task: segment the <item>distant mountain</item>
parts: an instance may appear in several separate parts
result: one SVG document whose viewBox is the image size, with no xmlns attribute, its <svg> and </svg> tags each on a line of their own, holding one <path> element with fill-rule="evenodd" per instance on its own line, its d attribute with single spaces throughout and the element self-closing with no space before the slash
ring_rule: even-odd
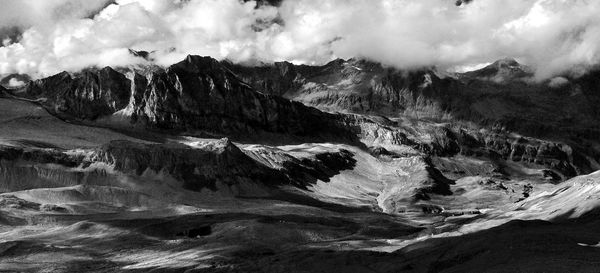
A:
<svg viewBox="0 0 600 273">
<path fill-rule="evenodd" d="M 294 65 L 290 63 L 278 63 L 256 67 L 248 67 L 227 63 L 228 67 L 258 91 L 277 95 L 325 110 L 338 111 L 386 116 L 392 118 L 407 117 L 434 120 L 440 122 L 470 122 L 486 128 L 500 128 L 530 136 L 563 140 L 573 144 L 587 143 L 584 149 L 593 149 L 598 157 L 597 147 L 600 136 L 600 113 L 597 106 L 600 102 L 600 72 L 593 71 L 582 77 L 565 79 L 559 87 L 549 85 L 550 81 L 533 82 L 531 69 L 511 59 L 504 59 L 478 70 L 460 74 L 455 78 L 441 75 L 433 69 L 404 71 L 363 60 L 351 59 L 334 61 L 322 66 Z"/>
<path fill-rule="evenodd" d="M 487 80 L 499 83 L 510 81 L 521 80 L 530 80 L 533 76 L 533 70 L 526 66 L 522 65 L 515 60 L 510 58 L 506 58 L 497 61 L 481 69 L 464 73 L 462 76 L 466 78 L 476 78 L 482 80 Z"/>
<path fill-rule="evenodd" d="M 444 94 L 438 92 L 449 90 L 452 86 L 446 86 L 449 82 L 436 76 L 435 72 L 431 70 L 401 71 L 393 68 L 385 67 L 378 63 L 357 59 L 343 60 L 339 59 L 322 66 L 315 66 L 295 65 L 288 63 L 278 63 L 264 67 L 250 68 L 231 64 L 230 69 L 239 75 L 245 81 L 250 83 L 255 89 L 268 93 L 275 94 L 310 105 L 329 110 L 362 113 L 379 114 L 389 116 L 396 116 L 400 114 L 408 114 L 423 117 L 433 117 L 442 118 L 444 109 L 438 109 L 440 105 L 430 104 L 417 98 L 424 96 L 438 96 Z"/>
<path fill-rule="evenodd" d="M 142 51 L 138 51 L 131 49 L 129 49 L 129 53 L 134 56 L 137 57 L 139 57 L 149 61 L 153 61 L 154 60 L 150 58 L 150 54 L 153 52 Z"/>
</svg>

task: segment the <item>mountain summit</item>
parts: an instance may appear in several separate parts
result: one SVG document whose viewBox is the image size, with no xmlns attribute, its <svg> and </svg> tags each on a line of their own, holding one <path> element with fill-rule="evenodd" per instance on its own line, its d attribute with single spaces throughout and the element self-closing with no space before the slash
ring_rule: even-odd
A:
<svg viewBox="0 0 600 273">
<path fill-rule="evenodd" d="M 522 65 L 515 60 L 511 58 L 506 58 L 497 61 L 481 69 L 469 72 L 463 74 L 465 77 L 476 78 L 484 80 L 488 80 L 499 83 L 510 81 L 519 80 L 526 80 L 529 78 L 533 77 L 533 70 L 526 66 Z"/>
</svg>

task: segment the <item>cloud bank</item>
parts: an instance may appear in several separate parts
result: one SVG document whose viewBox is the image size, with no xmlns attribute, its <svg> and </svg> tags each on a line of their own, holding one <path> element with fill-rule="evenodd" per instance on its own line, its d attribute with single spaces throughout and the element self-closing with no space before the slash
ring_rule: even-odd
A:
<svg viewBox="0 0 600 273">
<path fill-rule="evenodd" d="M 278 6 L 259 5 L 254 1 L 224 0 L 119 0 L 113 1 L 91 0 L 0 0 L 4 9 L 0 12 L 0 29 L 18 26 L 23 30 L 18 41 L 5 40 L 0 48 L 0 74 L 15 73 L 26 73 L 37 77 L 49 75 L 63 70 L 74 71 L 90 66 L 116 66 L 146 62 L 130 54 L 128 49 L 152 51 L 152 57 L 158 64 L 167 65 L 180 60 L 187 54 L 207 55 L 220 59 L 229 59 L 240 62 L 267 62 L 287 60 L 298 63 L 321 64 L 336 58 L 364 57 L 400 68 L 413 68 L 425 66 L 436 66 L 442 69 L 463 69 L 505 57 L 512 57 L 535 68 L 537 77 L 541 79 L 572 71 L 581 72 L 600 62 L 600 1 L 580 0 L 489 0 L 467 1 L 439 0 L 285 0 Z"/>
</svg>

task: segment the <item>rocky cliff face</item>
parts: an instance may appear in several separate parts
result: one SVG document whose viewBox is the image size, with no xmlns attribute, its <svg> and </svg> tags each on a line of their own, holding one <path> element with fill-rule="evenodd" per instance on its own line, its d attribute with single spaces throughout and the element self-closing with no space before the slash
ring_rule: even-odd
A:
<svg viewBox="0 0 600 273">
<path fill-rule="evenodd" d="M 213 191 L 225 188 L 237 188 L 241 185 L 253 185 L 266 191 L 273 190 L 280 185 L 290 185 L 305 188 L 319 179 L 325 181 L 342 170 L 352 168 L 355 161 L 351 152 L 345 150 L 319 153 L 310 158 L 296 158 L 284 153 L 279 158 L 283 158 L 277 166 L 266 165 L 262 162 L 270 159 L 267 154 L 251 157 L 226 138 L 218 140 L 203 140 L 191 145 L 177 143 L 155 144 L 145 144 L 122 140 L 113 141 L 94 149 L 67 150 L 10 146 L 0 145 L 0 192 L 24 190 L 39 188 L 51 188 L 84 185 L 124 186 L 120 181 L 127 181 L 127 177 L 149 180 L 153 177 L 163 177 L 161 181 L 171 179 L 181 182 L 184 189 L 195 191 L 206 189 Z"/>
<path fill-rule="evenodd" d="M 38 100 L 47 108 L 58 114 L 62 114 L 75 117 L 82 119 L 95 119 L 101 116 L 111 114 L 123 108 L 128 103 L 130 94 L 129 90 L 131 85 L 124 75 L 109 67 L 98 70 L 85 70 L 72 76 L 65 72 L 50 77 L 45 79 L 33 81 L 25 87 L 24 93 L 27 98 Z"/>
<path fill-rule="evenodd" d="M 509 133 L 499 130 L 494 131 L 476 130 L 455 127 L 453 128 L 439 128 L 429 132 L 435 137 L 427 147 L 433 154 L 445 156 L 461 154 L 466 156 L 499 159 L 520 163 L 527 166 L 541 166 L 556 171 L 562 175 L 561 179 L 569 178 L 578 175 L 592 172 L 597 169 L 596 161 L 588 156 L 584 152 L 575 150 L 570 145 L 560 142 L 543 140 Z"/>
<path fill-rule="evenodd" d="M 200 149 L 193 148 L 182 144 L 143 144 L 124 141 L 111 142 L 95 150 L 93 155 L 85 159 L 90 163 L 103 162 L 111 166 L 117 171 L 139 176 L 148 171 L 158 173 L 162 172 L 172 176 L 176 179 L 183 182 L 183 187 L 190 190 L 198 191 L 204 188 L 215 190 L 217 181 L 226 185 L 233 185 L 245 182 L 260 182 L 266 185 L 274 185 L 285 182 L 285 176 L 256 164 L 227 139 L 208 143 Z"/>
<path fill-rule="evenodd" d="M 346 61 L 339 59 L 322 66 L 313 67 L 301 65 L 297 66 L 287 63 L 278 63 L 272 66 L 259 67 L 252 69 L 237 65 L 230 65 L 231 70 L 238 74 L 255 88 L 263 92 L 281 95 L 285 97 L 311 105 L 326 109 L 359 113 L 381 114 L 389 116 L 410 115 L 422 118 L 443 118 L 446 114 L 444 104 L 428 98 L 433 97 L 446 97 L 450 98 L 455 87 L 452 82 L 438 77 L 433 70 L 419 70 L 410 72 L 384 67 L 379 64 L 363 60 L 353 59 Z"/>
<path fill-rule="evenodd" d="M 254 90 L 214 59 L 206 57 L 190 56 L 187 59 L 168 68 L 163 72 L 155 73 L 150 76 L 140 101 L 133 110 L 138 120 L 153 126 L 170 129 L 200 129 L 218 131 L 230 133 L 245 133 L 260 130 L 271 132 L 303 136 L 325 133 L 338 134 L 330 127 L 335 127 L 333 115 L 326 114 L 298 103 L 289 101 L 278 97 L 260 94 Z"/>
<path fill-rule="evenodd" d="M 84 156 L 65 153 L 62 151 L 50 149 L 30 148 L 25 148 L 0 145 L 0 192 L 6 192 L 24 190 L 36 188 L 49 188 L 73 186 L 85 184 L 104 185 L 110 185 L 111 181 L 116 180 L 111 175 L 103 171 L 94 171 L 85 172 L 77 169 L 83 160 Z"/>
<path fill-rule="evenodd" d="M 223 64 L 238 75 L 242 80 L 250 85 L 255 89 L 266 94 L 271 94 L 281 96 L 290 89 L 296 88 L 300 85 L 301 77 L 294 64 L 287 62 L 276 62 L 272 65 L 268 65 L 255 67 L 251 67 L 234 64 L 230 62 L 224 62 Z"/>
<path fill-rule="evenodd" d="M 48 78 L 32 82 L 19 93 L 23 97 L 37 101 L 56 114 L 70 118 L 90 121 L 123 119 L 128 124 L 139 124 L 151 128 L 192 132 L 200 130 L 215 133 L 225 133 L 229 135 L 257 135 L 262 132 L 275 133 L 303 137 L 335 136 L 341 139 L 351 139 L 350 135 L 336 123 L 337 117 L 280 97 L 262 94 L 255 91 L 219 62 L 209 57 L 189 56 L 184 60 L 165 69 L 155 69 L 147 71 L 129 71 L 124 74 L 107 67 L 100 70 L 91 69 L 72 75 L 64 72 Z"/>
</svg>

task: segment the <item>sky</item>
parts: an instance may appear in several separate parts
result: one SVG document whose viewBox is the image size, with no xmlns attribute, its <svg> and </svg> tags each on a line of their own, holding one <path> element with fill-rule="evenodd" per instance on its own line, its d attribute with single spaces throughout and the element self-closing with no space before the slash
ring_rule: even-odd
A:
<svg viewBox="0 0 600 273">
<path fill-rule="evenodd" d="M 536 78 L 545 79 L 560 75 L 582 73 L 600 63 L 600 0 L 477 0 L 471 1 L 439 0 L 284 0 L 277 6 L 258 4 L 254 1 L 224 0 L 0 0 L 0 74 L 21 73 L 37 78 L 65 71 L 75 71 L 92 66 L 123 66 L 147 62 L 130 54 L 128 49 L 151 51 L 153 62 L 166 66 L 181 60 L 188 54 L 210 56 L 250 64 L 262 62 L 285 61 L 308 64 L 322 64 L 337 58 L 364 58 L 402 69 L 410 69 L 434 66 L 442 70 L 459 71 L 480 66 L 505 57 L 512 57 L 536 70 Z"/>
</svg>

